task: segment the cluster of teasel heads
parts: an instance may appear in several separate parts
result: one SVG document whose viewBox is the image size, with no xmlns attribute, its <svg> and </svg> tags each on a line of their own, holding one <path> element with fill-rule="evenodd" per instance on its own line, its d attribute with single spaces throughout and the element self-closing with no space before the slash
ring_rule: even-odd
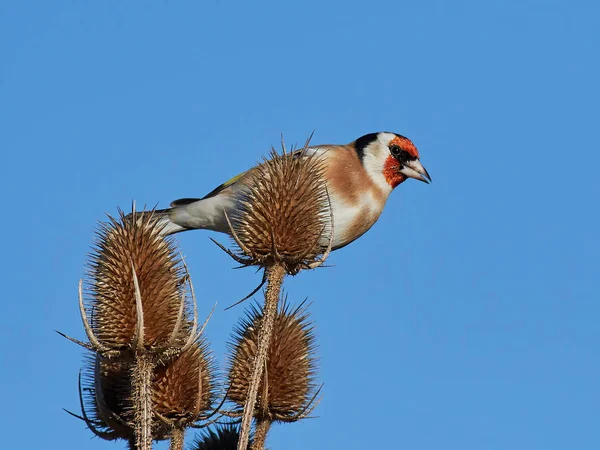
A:
<svg viewBox="0 0 600 450">
<path fill-rule="evenodd" d="M 316 405 L 319 392 L 315 383 L 315 347 L 312 324 L 305 303 L 295 308 L 286 301 L 279 302 L 284 276 L 322 265 L 331 250 L 333 223 L 328 194 L 322 178 L 322 165 L 318 157 L 307 154 L 306 147 L 292 153 L 272 151 L 270 157 L 248 174 L 247 188 L 240 199 L 240 210 L 228 219 L 237 252 L 218 245 L 243 266 L 257 266 L 264 270 L 263 282 L 252 294 L 266 284 L 264 305 L 251 305 L 232 336 L 226 379 L 220 389 L 208 344 L 198 323 L 195 295 L 191 279 L 173 241 L 160 236 L 160 228 L 151 212 L 125 214 L 100 226 L 95 250 L 90 259 L 85 302 L 82 281 L 79 286 L 79 304 L 88 342 L 74 341 L 89 350 L 80 384 L 81 418 L 97 436 L 109 440 L 124 439 L 132 450 L 149 450 L 153 441 L 170 439 L 170 449 L 183 449 L 185 429 L 217 425 L 202 432 L 193 445 L 193 450 L 263 449 L 268 432 L 274 422 L 293 422 L 307 417 Z"/>
<path fill-rule="evenodd" d="M 149 449 L 153 440 L 171 439 L 175 448 L 182 448 L 184 430 L 210 416 L 215 398 L 214 372 L 207 344 L 198 323 L 193 286 L 185 265 L 177 253 L 173 241 L 163 239 L 152 213 L 134 214 L 126 216 L 121 212 L 119 219 L 111 219 L 100 227 L 95 249 L 90 258 L 89 265 L 86 308 L 82 280 L 79 285 L 79 304 L 88 342 L 75 341 L 89 351 L 80 379 L 81 417 L 96 435 L 107 440 L 124 439 L 135 449 Z"/>
</svg>

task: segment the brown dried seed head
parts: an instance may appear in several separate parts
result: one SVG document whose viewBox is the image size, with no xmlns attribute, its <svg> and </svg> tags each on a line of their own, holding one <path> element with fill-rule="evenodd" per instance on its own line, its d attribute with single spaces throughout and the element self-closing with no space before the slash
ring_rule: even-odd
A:
<svg viewBox="0 0 600 450">
<path fill-rule="evenodd" d="M 276 421 L 293 421 L 303 414 L 312 401 L 315 388 L 314 382 L 316 367 L 315 346 L 313 330 L 306 307 L 302 305 L 293 310 L 283 301 L 276 317 L 265 369 L 259 388 L 254 417 Z M 254 304 L 236 329 L 233 341 L 230 345 L 232 352 L 229 363 L 229 399 L 243 407 L 246 397 L 253 364 L 257 349 L 258 333 L 263 312 Z"/>
<path fill-rule="evenodd" d="M 239 426 L 229 425 L 221 425 L 215 428 L 215 430 L 209 429 L 197 437 L 192 447 L 192 450 L 236 450 L 237 448 L 239 437 Z"/>
<path fill-rule="evenodd" d="M 289 273 L 296 273 L 325 252 L 331 224 L 329 198 L 323 178 L 323 161 L 319 156 L 306 154 L 306 148 L 298 152 L 278 154 L 273 148 L 270 155 L 271 159 L 262 163 L 248 175 L 248 187 L 245 191 L 240 202 L 241 209 L 232 219 L 233 228 L 247 257 L 256 265 L 267 266 L 279 261 Z"/>
<path fill-rule="evenodd" d="M 94 251 L 89 261 L 88 283 L 91 293 L 91 323 L 93 331 L 102 343 L 112 347 L 125 347 L 130 345 L 134 337 L 137 317 L 136 310 L 132 264 L 135 269 L 139 284 L 143 308 L 144 330 L 144 342 L 146 346 L 162 346 L 168 341 L 176 323 L 181 303 L 184 299 L 180 291 L 181 278 L 183 271 L 172 240 L 166 240 L 159 235 L 160 229 L 151 212 L 136 213 L 126 216 L 121 212 L 118 220 L 111 218 L 109 223 L 103 223 L 98 231 Z"/>
<path fill-rule="evenodd" d="M 201 337 L 194 345 L 166 364 L 157 366 L 153 386 L 153 399 L 155 411 L 167 419 L 173 424 L 182 427 L 198 420 L 209 410 L 213 401 L 215 383 L 213 377 L 214 371 L 206 341 Z"/>
</svg>

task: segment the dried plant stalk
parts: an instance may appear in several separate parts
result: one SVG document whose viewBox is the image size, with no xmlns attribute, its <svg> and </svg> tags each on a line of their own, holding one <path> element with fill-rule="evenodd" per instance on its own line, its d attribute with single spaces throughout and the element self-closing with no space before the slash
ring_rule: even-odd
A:
<svg viewBox="0 0 600 450">
<path fill-rule="evenodd" d="M 184 448 L 185 428 L 175 428 L 172 433 L 169 448 L 169 450 L 183 450 Z"/>
<path fill-rule="evenodd" d="M 138 450 L 152 450 L 152 428 L 154 416 L 152 397 L 152 382 L 155 363 L 151 360 L 147 354 L 140 354 L 136 359 L 132 371 L 132 388 L 134 415 L 134 432 L 136 440 L 136 446 Z"/>
<path fill-rule="evenodd" d="M 265 448 L 265 444 L 267 436 L 272 424 L 272 421 L 267 419 L 257 419 L 255 425 L 254 442 L 250 446 L 250 450 L 262 450 Z"/>
<path fill-rule="evenodd" d="M 87 409 L 82 398 L 82 417 L 95 434 L 105 439 L 126 439 L 135 450 L 150 450 L 152 441 L 174 436 L 186 426 L 195 421 L 209 408 L 212 400 L 212 372 L 207 361 L 207 348 L 197 331 L 197 316 L 193 288 L 185 267 L 175 250 L 173 242 L 163 238 L 152 212 L 132 213 L 126 217 L 120 210 L 120 218 L 101 225 L 95 251 L 91 257 L 89 274 L 91 318 L 85 310 L 81 281 L 79 291 L 80 309 L 89 344 L 69 338 L 95 353 L 92 366 Z M 193 321 L 189 319 L 189 310 L 184 283 L 188 280 L 194 312 Z M 86 410 L 93 411 L 92 420 L 88 416 Z"/>
<path fill-rule="evenodd" d="M 241 254 L 236 255 L 223 247 L 232 257 L 244 265 L 254 265 L 265 268 L 266 290 L 264 312 L 261 322 L 255 358 L 242 420 L 238 450 L 247 450 L 251 421 L 260 381 L 266 361 L 281 286 L 286 273 L 294 275 L 303 269 L 315 268 L 322 264 L 331 250 L 333 241 L 333 218 L 327 190 L 323 177 L 323 162 L 319 155 L 308 147 L 308 140 L 302 150 L 288 154 L 284 145 L 280 155 L 273 148 L 269 158 L 247 174 L 246 188 L 238 201 L 239 207 L 230 224 L 231 235 L 239 246 Z"/>
<path fill-rule="evenodd" d="M 264 309 L 258 336 L 258 342 L 256 356 L 253 363 L 253 368 L 242 418 L 240 437 L 238 445 L 238 450 L 246 450 L 250 435 L 250 428 L 256 399 L 261 378 L 263 374 L 272 333 L 274 321 L 277 311 L 277 304 L 281 288 L 285 274 L 285 270 L 283 266 L 276 264 L 266 269 L 267 271 L 267 288 L 265 294 L 265 302 Z"/>
<path fill-rule="evenodd" d="M 162 357 L 161 350 L 176 345 L 182 338 L 181 316 L 185 300 L 180 291 L 183 269 L 172 242 L 164 239 L 160 234 L 160 229 L 151 213 L 138 214 L 134 211 L 127 217 L 120 211 L 120 221 L 111 218 L 109 224 L 104 224 L 100 230 L 95 252 L 90 263 L 90 275 L 92 287 L 92 305 L 94 313 L 91 319 L 91 327 L 95 336 L 102 345 L 109 348 L 119 348 L 131 351 L 132 362 L 130 366 L 131 396 L 135 442 L 138 450 L 150 450 L 153 438 L 152 433 L 154 422 L 153 395 L 152 385 L 155 366 Z"/>
<path fill-rule="evenodd" d="M 271 423 L 275 421 L 290 422 L 302 419 L 312 410 L 315 397 L 315 385 L 314 381 L 316 368 L 315 347 L 313 329 L 306 308 L 302 305 L 292 311 L 286 302 L 282 303 L 275 318 L 266 361 L 264 373 L 261 377 L 257 400 L 254 404 L 252 413 L 256 421 L 253 449 L 262 449 Z M 264 312 L 253 306 L 236 329 L 234 340 L 230 345 L 232 352 L 229 363 L 229 385 L 228 398 L 242 407 L 250 404 L 248 392 L 249 382 L 258 350 L 260 339 L 259 332 Z"/>
</svg>

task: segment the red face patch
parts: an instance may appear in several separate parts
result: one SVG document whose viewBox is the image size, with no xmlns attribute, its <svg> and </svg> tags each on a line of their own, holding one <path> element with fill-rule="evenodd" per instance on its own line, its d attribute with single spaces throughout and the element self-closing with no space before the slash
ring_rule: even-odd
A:
<svg viewBox="0 0 600 450">
<path fill-rule="evenodd" d="M 401 149 L 405 151 L 415 158 L 419 158 L 419 154 L 417 149 L 413 143 L 409 139 L 404 137 L 397 136 L 392 139 L 389 145 L 397 145 Z"/>
<path fill-rule="evenodd" d="M 406 176 L 400 172 L 401 164 L 395 158 L 390 155 L 387 158 L 384 164 L 383 173 L 385 179 L 389 185 L 393 188 L 397 187 L 401 183 L 406 180 Z"/>
</svg>

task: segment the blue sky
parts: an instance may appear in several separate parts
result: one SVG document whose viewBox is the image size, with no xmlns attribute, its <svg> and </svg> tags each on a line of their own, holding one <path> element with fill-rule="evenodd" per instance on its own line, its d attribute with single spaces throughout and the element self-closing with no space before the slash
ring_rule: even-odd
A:
<svg viewBox="0 0 600 450">
<path fill-rule="evenodd" d="M 82 351 L 53 333 L 54 328 L 82 338 L 76 294 L 97 221 L 132 203 L 165 206 L 174 198 L 200 196 L 256 162 L 283 133 L 289 143 L 301 143 L 315 129 L 314 143 L 345 143 L 369 132 L 390 129 L 414 140 L 434 181 L 430 186 L 409 180 L 393 193 L 381 219 L 367 235 L 329 258 L 333 267 L 302 274 L 285 283 L 292 301 L 309 298 L 317 328 L 324 398 L 316 411 L 320 418 L 274 428 L 268 444 L 273 450 L 401 448 L 415 450 L 600 449 L 599 274 L 599 202 L 600 6 L 593 1 L 304 1 L 300 2 L 164 1 L 24 1 L 4 1 L 0 6 L 0 182 L 4 198 L 0 359 L 1 368 L 3 448 L 90 449 L 122 448 L 99 440 L 60 408 L 78 409 L 77 378 Z M 232 271 L 233 262 L 209 241 L 207 232 L 189 232 L 178 238 L 194 279 L 202 313 L 207 314 L 215 300 L 221 305 L 206 330 L 221 366 L 226 340 L 243 308 L 222 311 L 260 281 L 252 271 Z"/>
</svg>

